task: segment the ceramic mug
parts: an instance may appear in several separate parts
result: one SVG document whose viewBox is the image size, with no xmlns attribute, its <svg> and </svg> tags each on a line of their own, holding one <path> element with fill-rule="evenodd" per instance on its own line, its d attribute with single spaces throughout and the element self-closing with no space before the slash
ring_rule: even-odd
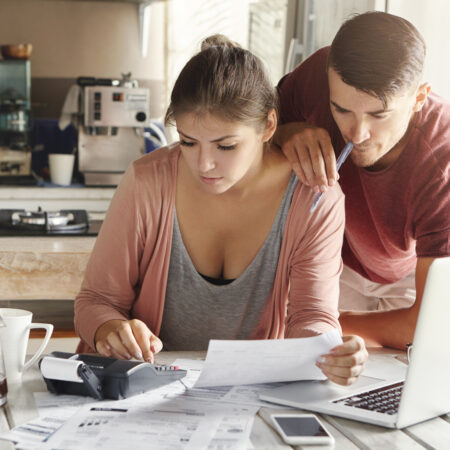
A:
<svg viewBox="0 0 450 450">
<path fill-rule="evenodd" d="M 20 383 L 21 381 L 23 372 L 33 365 L 40 356 L 48 343 L 53 331 L 53 324 L 32 323 L 32 313 L 25 310 L 9 308 L 0 308 L 0 316 L 3 322 L 4 326 L 0 327 L 0 336 L 3 353 L 3 359 L 6 375 L 7 384 Z M 30 329 L 45 329 L 46 333 L 42 343 L 38 350 L 26 364 L 25 361 Z"/>
</svg>

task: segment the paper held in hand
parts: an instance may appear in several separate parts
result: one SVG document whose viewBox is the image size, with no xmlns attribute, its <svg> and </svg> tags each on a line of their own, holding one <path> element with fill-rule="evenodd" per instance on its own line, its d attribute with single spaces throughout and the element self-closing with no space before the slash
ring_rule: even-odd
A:
<svg viewBox="0 0 450 450">
<path fill-rule="evenodd" d="M 325 378 L 322 372 L 315 364 L 321 355 L 328 353 L 332 348 L 342 343 L 342 339 L 338 330 L 333 330 L 327 333 L 315 337 L 272 340 L 241 340 L 237 341 L 217 340 L 210 341 L 206 358 L 202 371 L 194 387 L 204 387 L 251 384 L 305 380 L 320 380 Z"/>
</svg>

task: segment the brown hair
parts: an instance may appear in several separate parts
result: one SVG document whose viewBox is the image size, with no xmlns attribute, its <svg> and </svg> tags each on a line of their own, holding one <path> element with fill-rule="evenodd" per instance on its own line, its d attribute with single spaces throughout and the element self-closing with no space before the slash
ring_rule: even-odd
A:
<svg viewBox="0 0 450 450">
<path fill-rule="evenodd" d="M 200 52 L 193 56 L 184 67 L 176 80 L 171 96 L 171 101 L 165 116 L 165 123 L 173 123 L 176 115 L 192 112 L 200 114 L 210 113 L 221 116 L 226 120 L 242 122 L 255 128 L 259 132 L 266 128 L 268 114 L 271 109 L 277 109 L 277 93 L 261 60 L 250 52 L 240 47 L 222 35 L 215 35 L 207 38 L 203 41 Z"/>
<path fill-rule="evenodd" d="M 426 46 L 423 38 L 415 27 L 405 19 L 387 13 L 372 11 L 351 17 L 343 24 L 333 40 L 328 58 L 328 67 L 332 67 L 339 75 L 344 82 L 356 88 L 380 99 L 385 108 L 390 97 L 409 88 L 415 83 L 419 82 L 422 74 L 426 51 Z"/>
</svg>

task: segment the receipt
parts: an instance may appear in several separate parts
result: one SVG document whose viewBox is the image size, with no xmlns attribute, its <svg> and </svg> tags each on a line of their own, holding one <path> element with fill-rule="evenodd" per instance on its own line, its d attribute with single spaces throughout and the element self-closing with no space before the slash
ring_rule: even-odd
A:
<svg viewBox="0 0 450 450">
<path fill-rule="evenodd" d="M 44 377 L 48 379 L 67 381 L 80 383 L 84 383 L 82 379 L 78 373 L 78 367 L 84 363 L 81 361 L 47 356 L 42 359 L 40 366 L 41 373 Z"/>
</svg>

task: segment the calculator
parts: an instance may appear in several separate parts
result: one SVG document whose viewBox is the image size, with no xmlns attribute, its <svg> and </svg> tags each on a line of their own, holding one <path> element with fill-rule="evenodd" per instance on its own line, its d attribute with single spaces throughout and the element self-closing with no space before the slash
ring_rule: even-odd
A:
<svg viewBox="0 0 450 450">
<path fill-rule="evenodd" d="M 78 354 L 63 352 L 53 352 L 40 359 L 39 366 L 45 382 L 49 391 L 56 394 L 87 395 L 99 399 L 124 399 L 165 385 L 181 379 L 186 376 L 187 371 L 172 365 L 165 365 L 151 364 L 146 362 L 133 360 L 124 360 L 90 354 Z"/>
</svg>

